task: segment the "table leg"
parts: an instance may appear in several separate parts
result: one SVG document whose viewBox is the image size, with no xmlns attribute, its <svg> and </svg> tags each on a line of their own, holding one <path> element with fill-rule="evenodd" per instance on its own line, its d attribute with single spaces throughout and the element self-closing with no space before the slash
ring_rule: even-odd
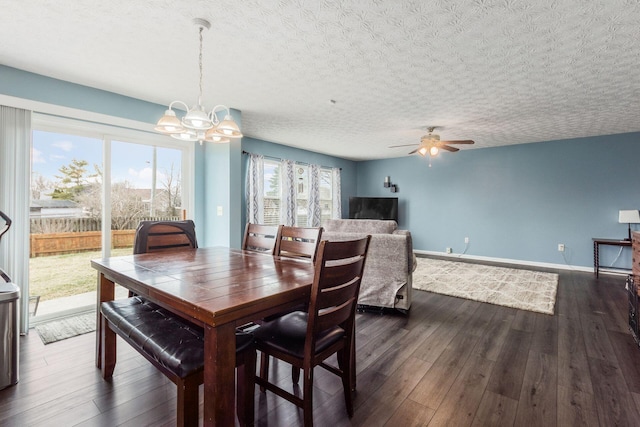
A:
<svg viewBox="0 0 640 427">
<path fill-rule="evenodd" d="M 594 273 L 597 279 L 599 276 L 599 244 L 596 242 L 594 242 Z"/>
<path fill-rule="evenodd" d="M 204 426 L 233 426 L 235 422 L 235 412 L 234 408 L 235 396 L 235 328 L 233 324 L 224 324 L 217 327 L 205 325 L 205 353 L 204 376 Z"/>
<path fill-rule="evenodd" d="M 98 273 L 97 288 L 96 332 L 96 358 L 95 363 L 98 368 L 102 368 L 103 351 L 102 344 L 103 346 L 102 331 L 102 317 L 100 313 L 100 304 L 105 301 L 112 301 L 115 297 L 115 287 L 114 282 L 106 278 L 102 273 Z"/>
</svg>

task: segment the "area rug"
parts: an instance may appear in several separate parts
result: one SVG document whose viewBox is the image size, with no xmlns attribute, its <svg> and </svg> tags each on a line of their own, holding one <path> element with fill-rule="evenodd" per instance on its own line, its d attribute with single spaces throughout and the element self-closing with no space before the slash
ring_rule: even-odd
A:
<svg viewBox="0 0 640 427">
<path fill-rule="evenodd" d="M 463 262 L 456 262 L 426 258 L 418 258 L 417 267 L 413 274 L 413 288 L 426 291 L 520 309 L 553 315 L 556 297 L 558 281 L 558 274 L 527 270 L 499 267 Z"/>
<path fill-rule="evenodd" d="M 96 314 L 93 312 L 52 321 L 34 326 L 44 344 L 48 344 L 76 336 L 95 331 L 96 329 Z"/>
</svg>

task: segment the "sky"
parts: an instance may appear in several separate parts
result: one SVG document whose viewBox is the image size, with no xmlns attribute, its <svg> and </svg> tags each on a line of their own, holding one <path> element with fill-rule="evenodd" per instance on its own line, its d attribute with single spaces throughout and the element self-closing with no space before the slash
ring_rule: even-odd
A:
<svg viewBox="0 0 640 427">
<path fill-rule="evenodd" d="M 56 175 L 62 176 L 59 170 L 63 166 L 71 164 L 73 159 L 88 161 L 87 172 L 91 174 L 95 173 L 94 164 L 102 168 L 102 140 L 83 136 L 72 135 L 41 131 L 33 131 L 32 160 L 32 176 L 36 178 L 38 174 L 55 183 L 57 180 Z M 112 182 L 121 182 L 127 180 L 137 188 L 151 188 L 153 150 L 152 146 L 116 141 L 112 141 Z M 157 152 L 158 186 L 164 171 L 170 170 L 173 162 L 174 171 L 179 171 L 181 164 L 181 152 L 177 150 L 158 147 Z"/>
</svg>

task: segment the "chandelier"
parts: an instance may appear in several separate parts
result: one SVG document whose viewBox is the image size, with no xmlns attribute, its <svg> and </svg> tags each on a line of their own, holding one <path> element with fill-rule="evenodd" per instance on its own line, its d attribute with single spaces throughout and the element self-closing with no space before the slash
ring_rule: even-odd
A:
<svg viewBox="0 0 640 427">
<path fill-rule="evenodd" d="M 203 53 L 203 31 L 210 28 L 210 22 L 204 19 L 196 18 L 192 21 L 199 27 L 199 95 L 197 104 L 190 109 L 186 103 L 178 100 L 171 102 L 169 106 L 154 128 L 157 131 L 183 141 L 198 141 L 202 145 L 203 141 L 218 143 L 228 143 L 233 138 L 239 138 L 243 136 L 238 126 L 231 116 L 229 108 L 224 105 L 217 105 L 208 113 L 202 105 L 203 69 L 202 63 Z M 173 108 L 176 104 L 182 106 L 187 113 L 179 120 Z M 216 112 L 227 110 L 223 120 L 219 120 Z"/>
</svg>

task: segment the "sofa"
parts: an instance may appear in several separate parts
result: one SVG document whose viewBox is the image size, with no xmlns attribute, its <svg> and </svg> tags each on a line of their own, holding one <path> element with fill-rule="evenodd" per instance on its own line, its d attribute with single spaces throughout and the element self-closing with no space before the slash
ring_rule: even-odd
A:
<svg viewBox="0 0 640 427">
<path fill-rule="evenodd" d="M 406 313 L 410 309 L 412 290 L 412 274 L 416 266 L 416 260 L 413 251 L 411 233 L 407 230 L 398 230 L 396 221 L 390 220 L 345 219 L 333 219 L 325 221 L 322 240 L 350 240 L 363 237 L 369 234 L 372 236 L 366 261 L 358 302 L 361 307 L 393 308 Z"/>
</svg>

